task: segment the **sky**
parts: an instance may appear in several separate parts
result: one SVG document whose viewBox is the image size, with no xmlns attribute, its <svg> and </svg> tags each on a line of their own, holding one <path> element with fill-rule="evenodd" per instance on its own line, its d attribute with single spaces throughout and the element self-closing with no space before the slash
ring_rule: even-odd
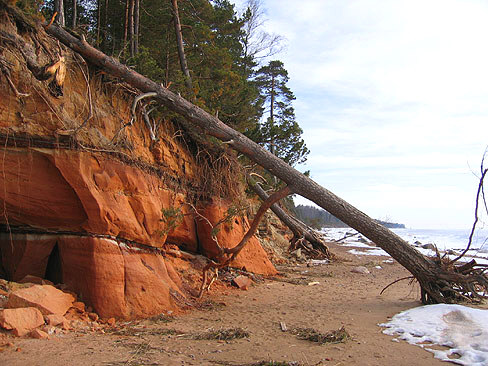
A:
<svg viewBox="0 0 488 366">
<path fill-rule="evenodd" d="M 488 143 L 488 20 L 488 2 L 483 0 L 408 0 L 262 0 L 266 20 L 262 30 L 284 36 L 285 50 L 272 58 L 283 61 L 290 77 L 289 86 L 298 98 L 294 103 L 297 120 L 304 132 L 303 136 L 311 152 L 306 163 L 297 167 L 300 171 L 310 170 L 312 179 L 372 217 L 402 223 L 411 228 L 452 229 L 470 229 L 474 220 L 474 206 L 481 160 Z M 242 9 L 243 0 L 235 0 L 236 10 Z M 299 197 L 297 203 L 311 203 Z"/>
</svg>

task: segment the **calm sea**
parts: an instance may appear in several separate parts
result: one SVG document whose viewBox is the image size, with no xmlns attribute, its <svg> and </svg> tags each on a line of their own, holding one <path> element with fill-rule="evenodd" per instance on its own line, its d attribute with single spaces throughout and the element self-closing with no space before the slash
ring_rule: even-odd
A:
<svg viewBox="0 0 488 366">
<path fill-rule="evenodd" d="M 405 240 L 412 244 L 419 242 L 423 244 L 431 243 L 435 244 L 440 250 L 446 249 L 461 250 L 465 248 L 469 240 L 469 237 L 471 230 L 448 230 L 414 229 L 393 229 L 394 232 Z M 488 252 L 488 229 L 483 229 L 481 230 L 476 230 L 472 241 L 471 248 L 479 250 L 481 252 Z"/>
<path fill-rule="evenodd" d="M 421 245 L 430 243 L 434 244 L 441 250 L 451 249 L 456 250 L 463 250 L 467 245 L 470 233 L 470 230 L 445 230 L 423 229 L 391 229 L 398 235 L 411 244 Z M 476 231 L 472 242 L 471 249 L 475 249 L 480 252 L 488 253 L 488 229 L 481 229 Z M 331 239 L 338 239 L 342 238 L 348 233 L 355 233 L 355 230 L 348 228 L 334 228 L 330 229 L 322 229 L 325 236 Z M 352 243 L 357 242 L 360 235 L 342 241 L 345 243 Z"/>
</svg>

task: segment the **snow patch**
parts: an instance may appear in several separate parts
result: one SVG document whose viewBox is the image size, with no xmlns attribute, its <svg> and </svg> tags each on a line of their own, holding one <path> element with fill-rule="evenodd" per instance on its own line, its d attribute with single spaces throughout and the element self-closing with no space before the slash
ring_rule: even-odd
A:
<svg viewBox="0 0 488 366">
<path fill-rule="evenodd" d="M 411 309 L 397 314 L 387 323 L 378 325 L 386 328 L 383 333 L 397 337 L 411 344 L 417 345 L 433 353 L 435 358 L 462 365 L 481 366 L 488 366 L 488 310 L 475 309 L 459 305 L 436 304 Z M 435 345 L 448 348 L 444 350 L 429 348 Z"/>
<path fill-rule="evenodd" d="M 373 248 L 375 249 L 365 250 L 367 251 L 362 251 L 354 249 L 348 251 L 349 253 L 357 255 L 365 255 L 384 256 L 388 256 L 390 255 L 383 250 L 379 248 Z"/>
</svg>

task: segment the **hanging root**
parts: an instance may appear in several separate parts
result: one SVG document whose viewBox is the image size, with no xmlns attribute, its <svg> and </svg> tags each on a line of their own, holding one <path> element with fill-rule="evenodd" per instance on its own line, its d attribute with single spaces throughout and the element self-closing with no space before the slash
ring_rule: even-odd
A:
<svg viewBox="0 0 488 366">
<path fill-rule="evenodd" d="M 116 139 L 122 130 L 128 127 L 133 125 L 137 118 L 136 110 L 137 108 L 137 104 L 142 100 L 146 98 L 154 97 L 158 94 L 154 92 L 147 92 L 149 93 L 144 93 L 136 96 L 134 99 L 131 110 L 131 116 L 130 120 L 119 129 L 114 135 L 111 141 L 112 144 Z M 148 116 L 152 109 L 148 112 L 144 111 L 145 115 L 144 116 L 144 120 L 150 131 L 151 140 L 154 141 L 156 140 L 155 134 L 153 130 Z"/>
<path fill-rule="evenodd" d="M 15 94 L 17 98 L 27 97 L 30 95 L 28 94 L 19 92 L 15 85 L 14 84 L 11 79 L 10 68 L 10 63 L 2 57 L 0 57 L 0 72 L 2 72 L 12 90 Z"/>
<path fill-rule="evenodd" d="M 259 225 L 260 220 L 266 211 L 276 202 L 292 193 L 292 190 L 288 185 L 272 195 L 265 201 L 262 204 L 255 216 L 248 230 L 240 242 L 234 248 L 221 248 L 221 254 L 217 259 L 217 261 L 211 260 L 209 262 L 204 268 L 202 272 L 202 285 L 199 292 L 198 299 L 202 297 L 205 290 L 208 290 L 218 274 L 218 269 L 223 268 L 229 265 L 245 246 L 249 240 L 255 233 Z M 208 270 L 213 270 L 215 275 L 209 281 Z"/>
</svg>

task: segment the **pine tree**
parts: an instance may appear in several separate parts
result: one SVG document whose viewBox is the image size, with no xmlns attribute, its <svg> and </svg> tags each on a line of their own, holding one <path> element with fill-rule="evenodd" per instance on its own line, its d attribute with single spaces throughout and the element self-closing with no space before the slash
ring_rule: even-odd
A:
<svg viewBox="0 0 488 366">
<path fill-rule="evenodd" d="M 271 61 L 268 65 L 261 67 L 256 73 L 255 83 L 261 91 L 260 95 L 261 101 L 266 107 L 269 114 L 265 122 L 257 126 L 247 134 L 257 142 L 265 144 L 270 152 L 279 157 L 291 165 L 293 165 L 305 162 L 309 151 L 304 141 L 301 136 L 303 132 L 296 121 L 294 109 L 291 102 L 296 99 L 293 93 L 286 84 L 289 80 L 288 73 L 281 61 Z"/>
</svg>

